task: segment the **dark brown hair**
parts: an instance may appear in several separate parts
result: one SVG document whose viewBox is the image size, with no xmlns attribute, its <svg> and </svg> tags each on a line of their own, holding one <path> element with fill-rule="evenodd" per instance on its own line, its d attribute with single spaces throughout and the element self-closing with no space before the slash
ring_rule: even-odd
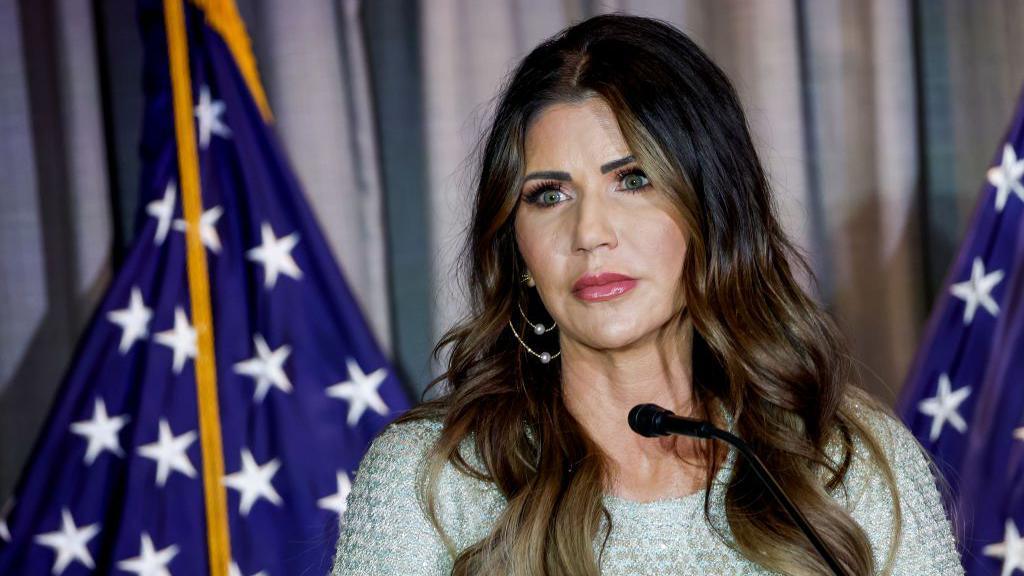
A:
<svg viewBox="0 0 1024 576">
<path fill-rule="evenodd" d="M 442 397 L 419 405 L 397 421 L 430 418 L 444 420 L 443 434 L 429 453 L 421 484 L 433 521 L 455 558 L 454 574 L 599 574 L 599 562 L 591 546 L 608 514 L 602 503 L 608 470 L 598 448 L 568 411 L 562 398 L 560 359 L 544 365 L 523 350 L 507 326 L 510 319 L 527 328 L 516 310 L 517 301 L 536 307 L 518 280 L 524 265 L 516 245 L 513 226 L 524 174 L 526 130 L 548 104 L 601 98 L 612 108 L 629 149 L 656 188 L 671 196 L 688 228 L 688 246 L 681 278 L 693 331 L 691 358 L 697 414 L 707 419 L 718 406 L 732 415 L 734 433 L 745 439 L 777 477 L 850 574 L 874 573 L 871 545 L 864 531 L 831 494 L 841 488 L 851 464 L 854 439 L 860 437 L 881 471 L 897 504 L 895 480 L 880 444 L 853 411 L 851 400 L 882 409 L 852 384 L 855 374 L 836 326 L 796 282 L 794 266 L 813 278 L 805 260 L 785 236 L 776 216 L 771 189 L 754 148 L 737 95 L 723 72 L 681 31 L 659 20 L 618 14 L 593 17 L 563 30 L 528 54 L 507 80 L 480 149 L 474 212 L 465 253 L 470 314 L 446 333 L 433 351 L 437 358 L 451 345 L 446 371 L 429 386 L 445 385 Z M 830 571 L 795 525 L 739 459 L 732 470 L 725 493 L 725 512 L 737 551 L 768 569 L 791 574 L 821 574 Z M 466 474 L 494 483 L 509 502 L 487 537 L 457 554 L 436 517 L 436 481 L 446 462 Z M 701 450 L 708 469 L 708 494 L 719 467 L 721 448 L 706 443 Z M 485 470 L 475 470 L 460 455 L 459 446 L 471 436 Z M 838 446 L 839 461 L 828 459 L 825 445 Z M 898 503 L 893 512 L 897 535 L 900 522 Z"/>
</svg>

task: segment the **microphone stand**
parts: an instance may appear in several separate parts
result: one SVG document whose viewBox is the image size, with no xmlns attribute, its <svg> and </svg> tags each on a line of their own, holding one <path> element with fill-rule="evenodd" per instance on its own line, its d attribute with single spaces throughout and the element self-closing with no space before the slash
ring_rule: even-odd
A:
<svg viewBox="0 0 1024 576">
<path fill-rule="evenodd" d="M 715 438 L 730 444 L 746 457 L 756 474 L 803 532 L 834 573 L 838 576 L 848 576 L 827 548 L 817 533 L 798 509 L 788 497 L 775 479 L 768 471 L 762 462 L 740 438 L 707 422 L 678 416 L 671 411 L 654 404 L 639 404 L 630 410 L 628 418 L 630 427 L 637 433 L 646 437 L 666 436 L 672 434 L 701 438 Z"/>
</svg>

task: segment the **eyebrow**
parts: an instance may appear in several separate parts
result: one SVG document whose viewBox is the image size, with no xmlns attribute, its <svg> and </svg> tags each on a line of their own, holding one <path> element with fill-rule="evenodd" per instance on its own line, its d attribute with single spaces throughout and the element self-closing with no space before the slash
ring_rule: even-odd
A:
<svg viewBox="0 0 1024 576">
<path fill-rule="evenodd" d="M 572 181 L 571 175 L 567 172 L 561 171 L 537 171 L 529 174 L 524 178 L 524 182 L 533 179 L 548 179 L 564 181 Z M 600 167 L 601 174 L 605 174 L 610 171 L 634 161 L 634 156 L 630 155 L 604 164 Z"/>
</svg>

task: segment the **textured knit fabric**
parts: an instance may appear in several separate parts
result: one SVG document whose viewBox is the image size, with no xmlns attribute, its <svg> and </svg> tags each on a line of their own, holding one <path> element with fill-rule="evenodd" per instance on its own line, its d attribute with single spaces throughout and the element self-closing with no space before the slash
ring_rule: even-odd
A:
<svg viewBox="0 0 1024 576">
<path fill-rule="evenodd" d="M 417 499 L 414 482 L 428 449 L 441 432 L 441 424 L 426 420 L 392 425 L 376 438 L 358 469 L 343 517 L 332 576 L 449 575 L 453 562 Z M 612 530 L 601 560 L 602 575 L 729 575 L 770 574 L 725 544 L 703 516 L 704 490 L 687 496 L 641 503 L 606 494 L 603 502 L 612 517 Z M 886 415 L 862 412 L 886 450 L 896 475 L 903 517 L 903 534 L 892 574 L 899 576 L 963 574 L 951 528 L 926 458 L 911 434 L 901 423 Z M 463 475 L 447 463 L 441 475 L 438 502 L 441 521 L 459 552 L 486 536 L 507 501 L 493 485 Z M 856 441 L 853 465 L 847 477 L 847 491 L 839 490 L 833 497 L 849 510 L 870 538 L 877 567 L 883 564 L 891 542 L 892 500 L 878 470 L 870 463 L 864 445 Z M 723 487 L 736 453 L 731 453 L 711 489 L 711 521 L 731 537 L 724 515 Z M 475 468 L 482 469 L 467 439 L 461 450 Z M 601 537 L 594 540 L 595 555 L 600 549 Z"/>
</svg>

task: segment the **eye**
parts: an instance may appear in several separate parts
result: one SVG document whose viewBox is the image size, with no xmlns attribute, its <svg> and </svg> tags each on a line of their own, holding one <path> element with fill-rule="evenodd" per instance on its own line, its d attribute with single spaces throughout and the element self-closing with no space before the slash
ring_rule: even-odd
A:
<svg viewBox="0 0 1024 576">
<path fill-rule="evenodd" d="M 643 171 L 635 167 L 624 169 L 616 173 L 617 179 L 625 185 L 624 191 L 629 192 L 637 192 L 645 188 L 650 185 L 649 178 L 645 175 Z"/>
<path fill-rule="evenodd" d="M 542 182 L 536 186 L 524 196 L 524 201 L 542 208 L 546 208 L 558 204 L 565 193 L 557 182 L 552 181 L 550 182 Z"/>
</svg>

